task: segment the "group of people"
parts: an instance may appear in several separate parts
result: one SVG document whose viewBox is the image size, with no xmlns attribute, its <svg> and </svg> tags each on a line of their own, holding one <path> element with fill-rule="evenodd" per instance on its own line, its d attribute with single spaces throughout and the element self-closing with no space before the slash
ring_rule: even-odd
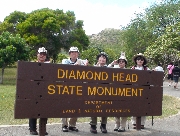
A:
<svg viewBox="0 0 180 136">
<path fill-rule="evenodd" d="M 120 57 L 116 60 L 115 60 L 108 65 L 107 64 L 108 60 L 108 56 L 105 52 L 101 52 L 101 53 L 97 55 L 97 63 L 93 66 L 100 67 L 109 67 L 125 69 L 127 64 L 128 64 L 125 54 L 126 53 L 121 53 Z M 77 65 L 83 65 L 87 66 L 88 64 L 88 60 L 84 61 L 78 58 L 79 56 L 79 51 L 77 47 L 71 47 L 69 50 L 69 59 L 64 59 L 62 60 L 62 64 Z M 131 67 L 131 69 L 138 70 L 149 70 L 151 69 L 146 66 L 147 62 L 147 59 L 141 52 L 133 57 L 134 64 L 135 65 Z M 78 129 L 76 126 L 77 118 L 63 118 L 61 119 L 62 123 L 62 130 L 63 132 L 74 131 L 78 131 Z M 125 130 L 127 119 L 129 117 L 115 117 L 115 124 L 114 131 L 123 132 L 125 132 Z M 40 47 L 37 53 L 37 58 L 38 62 L 45 63 L 46 63 L 47 50 L 43 47 L 41 49 Z M 29 119 L 29 126 L 30 134 L 33 135 L 38 135 L 37 128 L 36 123 L 37 125 L 37 119 Z M 97 117 L 91 117 L 90 126 L 90 132 L 93 133 L 97 133 Z M 101 122 L 100 129 L 102 133 L 107 133 L 106 125 L 107 123 L 107 117 L 101 117 Z M 141 119 L 141 129 L 144 129 L 145 122 L 146 120 L 146 116 L 142 116 Z M 132 117 L 131 119 L 133 126 L 134 129 L 136 129 L 136 117 Z M 48 135 L 47 131 L 46 134 L 47 135 Z"/>
<path fill-rule="evenodd" d="M 168 86 L 172 86 L 175 88 L 173 89 L 178 89 L 177 86 L 177 85 L 179 81 L 180 72 L 180 68 L 178 67 L 178 63 L 173 64 L 173 62 L 170 62 L 168 66 L 167 65 L 168 73 L 168 77 L 167 78 L 169 83 Z"/>
</svg>

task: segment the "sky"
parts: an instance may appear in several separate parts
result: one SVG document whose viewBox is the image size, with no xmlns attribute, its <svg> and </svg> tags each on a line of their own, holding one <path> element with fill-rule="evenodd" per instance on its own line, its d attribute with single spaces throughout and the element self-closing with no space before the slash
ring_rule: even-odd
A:
<svg viewBox="0 0 180 136">
<path fill-rule="evenodd" d="M 86 34 L 89 35 L 96 34 L 107 28 L 110 28 L 119 29 L 123 26 L 125 26 L 129 23 L 131 19 L 135 17 L 133 13 L 138 13 L 143 11 L 143 10 L 159 0 L 0 0 L 0 20 L 2 23 L 5 17 L 10 15 L 13 11 L 19 11 L 27 13 L 33 12 L 31 11 L 44 8 L 54 9 L 53 10 L 59 9 L 65 11 L 63 12 L 69 11 L 73 11 L 75 14 L 76 20 L 83 20 L 84 24 L 83 29 L 84 29 Z"/>
</svg>

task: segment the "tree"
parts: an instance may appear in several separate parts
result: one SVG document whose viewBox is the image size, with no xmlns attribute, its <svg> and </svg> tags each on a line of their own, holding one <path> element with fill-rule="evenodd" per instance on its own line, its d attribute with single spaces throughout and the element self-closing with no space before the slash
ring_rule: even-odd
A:
<svg viewBox="0 0 180 136">
<path fill-rule="evenodd" d="M 74 12 L 70 11 L 65 12 L 64 14 L 63 10 L 55 9 L 57 10 L 52 10 L 48 8 L 43 8 L 45 9 L 39 9 L 27 14 L 23 12 L 16 11 L 7 16 L 2 24 L 0 24 L 0 34 L 4 31 L 8 31 L 13 33 L 14 34 L 20 34 L 26 41 L 30 48 L 31 48 L 30 57 L 34 59 L 35 54 L 38 48 L 43 46 L 44 47 L 48 50 L 48 56 L 54 59 L 54 61 L 57 59 L 58 55 L 62 48 L 63 49 L 68 50 L 70 46 L 78 46 L 82 51 L 82 49 L 86 49 L 89 44 L 89 40 L 85 33 L 83 29 L 83 21 L 79 20 L 76 21 L 76 18 Z"/>
<path fill-rule="evenodd" d="M 15 63 L 16 61 L 21 60 L 26 60 L 30 57 L 28 56 L 29 52 L 29 49 L 27 45 L 25 40 L 22 38 L 21 38 L 19 34 L 17 34 L 14 36 L 8 32 L 3 32 L 0 36 L 0 66 L 2 69 L 1 77 L 0 81 L 1 85 L 3 83 L 3 79 L 4 71 L 6 67 Z"/>
<path fill-rule="evenodd" d="M 11 33 L 17 34 L 16 27 L 19 23 L 23 22 L 26 18 L 26 14 L 25 12 L 15 11 L 12 13 L 4 19 L 4 20 L 0 25 L 0 34 L 1 34 L 5 31 L 7 31 Z"/>
<path fill-rule="evenodd" d="M 166 27 L 173 25 L 180 21 L 179 14 L 180 16 L 179 6 L 180 8 L 180 1 L 178 0 L 162 0 L 160 3 L 156 4 L 154 4 L 145 10 L 145 13 L 147 22 L 147 26 L 152 29 L 152 33 L 158 36 L 164 35 Z"/>
<path fill-rule="evenodd" d="M 80 55 L 81 58 L 84 59 L 88 59 L 88 60 L 91 66 L 92 65 L 93 65 L 97 63 L 96 56 L 100 53 L 97 48 L 90 48 L 92 47 L 88 48 L 88 49 L 83 51 Z"/>
<path fill-rule="evenodd" d="M 148 8 L 145 9 L 143 13 L 136 14 L 136 18 L 131 20 L 131 21 L 126 27 L 122 28 L 123 32 L 124 47 L 126 48 L 126 53 L 128 57 L 127 56 L 128 59 L 132 58 L 134 54 L 140 53 L 138 52 L 144 53 L 149 46 L 151 46 L 155 47 L 154 43 L 155 44 L 157 44 L 156 38 L 160 39 L 159 40 L 163 37 L 159 38 L 159 37 L 166 33 L 166 28 L 179 22 L 180 21 L 179 17 L 180 11 L 179 13 L 180 1 L 176 0 L 163 0 L 162 2 L 155 4 L 155 3 Z"/>
<path fill-rule="evenodd" d="M 125 50 L 127 57 L 128 60 L 132 60 L 133 56 L 139 53 L 144 53 L 146 49 L 153 41 L 154 40 L 152 32 L 148 29 L 146 22 L 144 19 L 143 15 L 137 15 L 137 19 L 136 17 L 133 21 L 132 19 L 131 22 L 127 27 L 123 28 L 124 31 L 123 32 L 122 37 L 124 45 Z M 131 65 L 134 63 L 130 64 Z"/>
<path fill-rule="evenodd" d="M 63 10 L 56 9 L 58 10 L 53 10 L 46 8 L 44 9 L 36 10 L 28 14 L 26 20 L 21 23 L 18 24 L 17 27 L 18 32 L 24 37 L 32 50 L 36 50 L 40 47 L 42 46 L 47 48 L 49 56 L 56 60 L 59 52 L 60 52 L 61 48 L 68 49 L 72 44 L 76 44 L 82 49 L 87 47 L 89 43 L 88 39 L 83 30 L 82 25 L 83 27 L 83 22 L 81 21 L 75 21 L 75 16 L 74 12 L 66 11 L 68 12 L 64 13 Z"/>
<path fill-rule="evenodd" d="M 150 60 L 149 60 L 152 64 L 155 63 L 161 62 L 164 66 L 164 69 L 168 63 L 171 62 L 175 62 L 179 61 L 180 53 L 180 22 L 174 25 L 167 27 L 164 34 L 158 38 L 157 39 L 152 45 L 148 47 L 145 53 L 148 57 L 149 55 Z"/>
</svg>

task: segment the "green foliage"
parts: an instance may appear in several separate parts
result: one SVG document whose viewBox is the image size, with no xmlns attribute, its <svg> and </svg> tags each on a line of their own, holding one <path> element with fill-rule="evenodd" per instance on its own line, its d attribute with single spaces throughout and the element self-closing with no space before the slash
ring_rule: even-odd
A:
<svg viewBox="0 0 180 136">
<path fill-rule="evenodd" d="M 53 10 L 46 8 L 44 9 L 36 10 L 30 13 L 24 22 L 18 24 L 17 27 L 19 33 L 25 38 L 32 50 L 36 50 L 40 47 L 42 46 L 48 49 L 48 56 L 56 60 L 61 48 L 68 49 L 71 45 L 77 46 L 81 49 L 85 48 L 89 43 L 88 39 L 84 32 L 82 28 L 83 24 L 83 23 L 79 21 L 75 22 L 75 17 L 74 13 L 69 11 L 65 13 L 61 10 L 57 9 L 58 10 Z M 34 56 L 34 54 L 31 55 Z"/>
<path fill-rule="evenodd" d="M 29 51 L 29 48 L 28 48 L 26 43 L 24 39 L 20 37 L 20 35 L 18 34 L 14 36 L 8 32 L 3 32 L 1 36 L 0 34 L 0 66 L 1 68 L 5 68 L 6 66 L 14 64 L 16 61 L 21 60 L 26 60 L 30 57 L 28 55 Z"/>
<path fill-rule="evenodd" d="M 67 55 L 63 54 L 58 54 L 57 60 L 56 61 L 57 63 L 61 63 L 63 59 L 67 59 L 68 58 Z"/>
<path fill-rule="evenodd" d="M 150 60 L 148 60 L 152 63 L 156 63 L 160 62 L 164 65 L 164 69 L 169 62 L 174 62 L 179 61 L 180 53 L 180 22 L 176 24 L 166 28 L 166 33 L 159 37 L 157 39 L 152 45 L 148 47 L 145 53 L 145 55 L 149 56 Z"/>
<path fill-rule="evenodd" d="M 0 34 L 1 34 L 5 31 L 7 31 L 11 33 L 17 33 L 16 28 L 17 24 L 23 22 L 26 18 L 26 14 L 25 12 L 15 11 L 12 13 L 4 19 L 4 23 L 3 21 L 1 25 L 0 23 Z"/>
<path fill-rule="evenodd" d="M 81 59 L 88 59 L 90 65 L 94 65 L 96 62 L 97 64 L 97 62 L 96 58 L 99 53 L 98 49 L 96 48 L 90 48 L 88 49 L 83 51 L 80 55 Z"/>
<path fill-rule="evenodd" d="M 63 10 L 55 9 L 57 10 L 53 10 L 46 8 L 42 8 L 44 9 L 39 9 L 27 14 L 23 12 L 15 11 L 5 18 L 4 23 L 3 21 L 0 25 L 0 33 L 4 31 L 8 31 L 14 34 L 20 34 L 26 41 L 31 49 L 30 56 L 31 59 L 34 59 L 34 56 L 36 56 L 36 53 L 39 47 L 45 47 L 48 51 L 48 57 L 52 58 L 56 61 L 57 57 L 61 50 L 62 49 L 68 50 L 70 46 L 75 45 L 73 46 L 78 46 L 80 50 L 86 49 L 89 44 L 89 40 L 85 33 L 83 29 L 83 21 L 77 20 L 76 22 L 76 18 L 74 12 L 68 11 L 64 14 Z"/>
<path fill-rule="evenodd" d="M 179 10 L 180 4 L 179 0 L 164 0 L 157 4 L 154 4 L 145 10 L 146 15 L 147 23 L 148 28 L 150 28 L 154 35 L 160 36 L 164 34 L 166 30 L 167 27 L 175 24 L 180 21 L 179 16 Z"/>
</svg>

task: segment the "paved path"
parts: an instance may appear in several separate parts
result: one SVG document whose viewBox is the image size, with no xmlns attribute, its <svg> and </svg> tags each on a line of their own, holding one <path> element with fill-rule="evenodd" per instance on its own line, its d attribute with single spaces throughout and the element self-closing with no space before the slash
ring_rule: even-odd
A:
<svg viewBox="0 0 180 136">
<path fill-rule="evenodd" d="M 77 125 L 80 131 L 78 132 L 69 132 L 63 133 L 61 130 L 61 124 L 48 124 L 47 127 L 47 132 L 48 132 L 50 136 L 90 136 L 94 135 L 101 136 L 107 135 L 108 136 L 180 136 L 180 114 L 163 119 L 156 119 L 155 118 L 154 123 L 153 127 L 152 124 L 151 120 L 147 120 L 146 125 L 145 124 L 146 129 L 139 131 L 134 130 L 132 127 L 131 123 L 129 121 L 129 128 L 130 129 L 126 128 L 126 132 L 115 132 L 113 131 L 114 125 L 114 121 L 109 121 L 107 125 L 108 134 L 103 134 L 100 132 L 99 125 L 101 124 L 98 124 L 98 134 L 91 134 L 89 131 L 89 127 L 90 127 L 89 123 L 78 123 Z M 0 136 L 28 136 L 29 132 L 28 129 L 28 125 L 21 125 L 19 126 L 7 126 L 9 127 L 0 126 Z M 163 89 L 163 93 L 169 95 L 173 96 L 178 97 L 180 98 L 180 89 L 177 90 L 172 87 L 168 87 L 168 83 L 166 82 L 164 82 Z"/>
</svg>

